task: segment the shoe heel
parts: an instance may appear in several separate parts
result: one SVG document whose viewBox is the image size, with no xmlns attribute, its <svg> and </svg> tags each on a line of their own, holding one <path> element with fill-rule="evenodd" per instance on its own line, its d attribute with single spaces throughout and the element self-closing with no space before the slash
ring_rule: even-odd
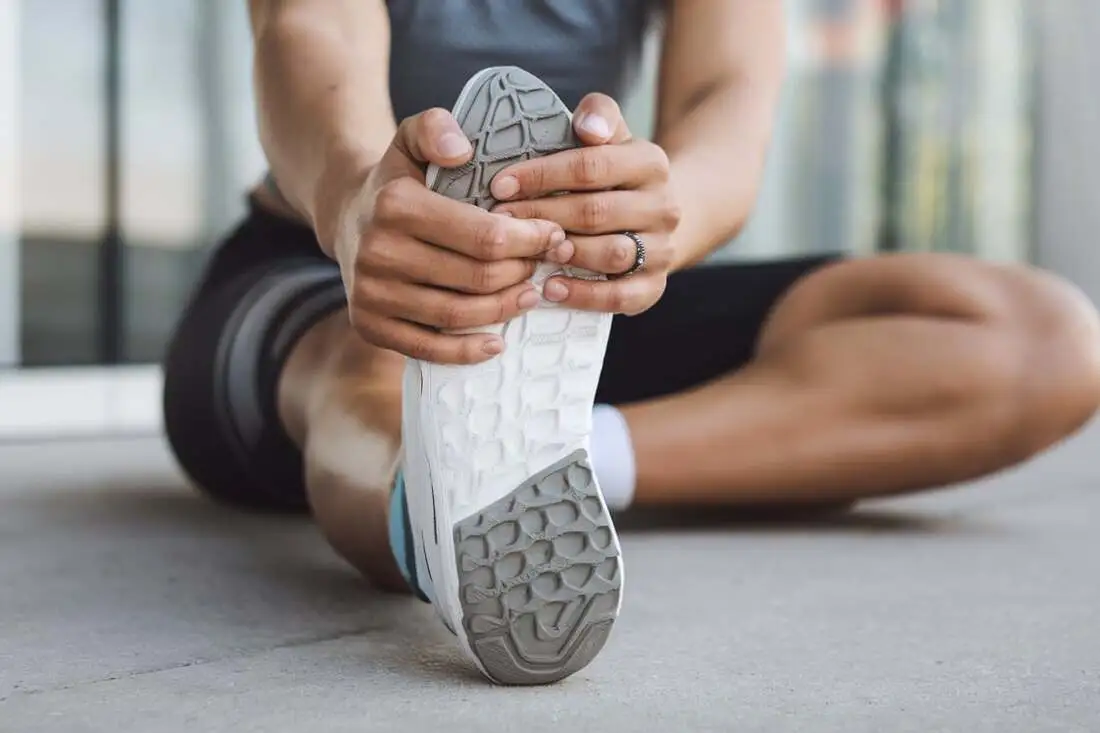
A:
<svg viewBox="0 0 1100 733">
<path fill-rule="evenodd" d="M 503 685 L 535 685 L 558 681 L 586 666 L 603 648 L 619 610 L 622 581 L 621 554 L 618 539 L 593 474 L 586 451 L 580 449 L 530 479 L 498 501 L 455 525 L 454 534 L 463 629 L 471 649 L 491 679 Z"/>
</svg>

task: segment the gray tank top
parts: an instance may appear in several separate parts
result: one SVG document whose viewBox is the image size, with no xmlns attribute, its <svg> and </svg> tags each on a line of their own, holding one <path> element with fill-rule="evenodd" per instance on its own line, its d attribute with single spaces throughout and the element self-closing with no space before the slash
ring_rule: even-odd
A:
<svg viewBox="0 0 1100 733">
<path fill-rule="evenodd" d="M 654 13 L 664 0 L 387 0 L 391 23 L 390 96 L 397 121 L 432 107 L 451 109 L 467 80 L 484 67 L 503 65 L 516 65 L 538 76 L 551 86 L 571 110 L 589 92 L 602 92 L 619 100 L 628 86 L 639 59 L 646 30 Z M 274 195 L 281 197 L 276 180 L 268 172 L 263 183 Z"/>
<path fill-rule="evenodd" d="M 451 108 L 467 79 L 482 68 L 499 65 L 517 65 L 546 81 L 572 110 L 586 93 L 603 92 L 618 99 L 626 89 L 638 61 L 646 29 L 659 0 L 387 0 L 391 21 L 390 90 L 394 111 L 398 120 L 432 107 Z"/>
</svg>

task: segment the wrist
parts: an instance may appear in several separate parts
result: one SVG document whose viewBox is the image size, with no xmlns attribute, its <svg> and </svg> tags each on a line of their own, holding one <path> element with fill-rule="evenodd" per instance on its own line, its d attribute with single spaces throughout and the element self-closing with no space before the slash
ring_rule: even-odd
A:
<svg viewBox="0 0 1100 733">
<path fill-rule="evenodd" d="M 377 156 L 371 156 L 360 150 L 343 149 L 334 149 L 326 154 L 311 195 L 307 214 L 320 244 L 322 251 L 339 262 L 337 246 L 341 231 L 346 227 L 346 220 L 350 212 L 357 212 L 361 207 L 360 198 L 377 160 Z"/>
</svg>

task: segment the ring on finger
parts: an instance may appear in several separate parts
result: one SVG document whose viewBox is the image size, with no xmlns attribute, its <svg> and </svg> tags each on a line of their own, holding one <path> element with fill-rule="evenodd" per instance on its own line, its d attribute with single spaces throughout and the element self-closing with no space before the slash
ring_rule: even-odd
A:
<svg viewBox="0 0 1100 733">
<path fill-rule="evenodd" d="M 644 241 L 638 233 L 631 231 L 623 231 L 621 234 L 631 240 L 634 246 L 634 259 L 630 267 L 625 271 L 612 277 L 616 278 L 623 278 L 631 276 L 641 271 L 645 268 L 647 257 L 646 249 Z"/>
</svg>

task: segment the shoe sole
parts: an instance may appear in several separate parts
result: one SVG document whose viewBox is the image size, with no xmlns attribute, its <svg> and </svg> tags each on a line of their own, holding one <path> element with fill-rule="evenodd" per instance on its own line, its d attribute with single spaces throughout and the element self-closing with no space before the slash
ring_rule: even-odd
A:
<svg viewBox="0 0 1100 733">
<path fill-rule="evenodd" d="M 586 666 L 603 648 L 620 608 L 623 577 L 620 544 L 587 456 L 592 407 L 610 329 L 611 315 L 570 310 L 546 304 L 496 329 L 506 343 L 503 355 L 481 365 L 458 367 L 420 363 L 421 426 L 432 425 L 442 465 L 427 466 L 433 486 L 440 486 L 448 517 L 455 518 L 449 538 L 440 537 L 441 552 L 453 551 L 455 575 L 442 585 L 457 602 L 450 607 L 453 617 L 460 619 L 458 634 L 487 677 L 500 684 L 529 685 L 556 682 Z M 494 175 L 516 162 L 577 146 L 569 110 L 543 82 L 514 66 L 484 70 L 468 82 L 452 112 L 477 151 L 472 162 L 458 169 L 429 169 L 427 183 L 435 192 L 488 209 L 497 203 L 488 191 Z M 536 287 L 563 267 L 540 264 Z"/>
</svg>

